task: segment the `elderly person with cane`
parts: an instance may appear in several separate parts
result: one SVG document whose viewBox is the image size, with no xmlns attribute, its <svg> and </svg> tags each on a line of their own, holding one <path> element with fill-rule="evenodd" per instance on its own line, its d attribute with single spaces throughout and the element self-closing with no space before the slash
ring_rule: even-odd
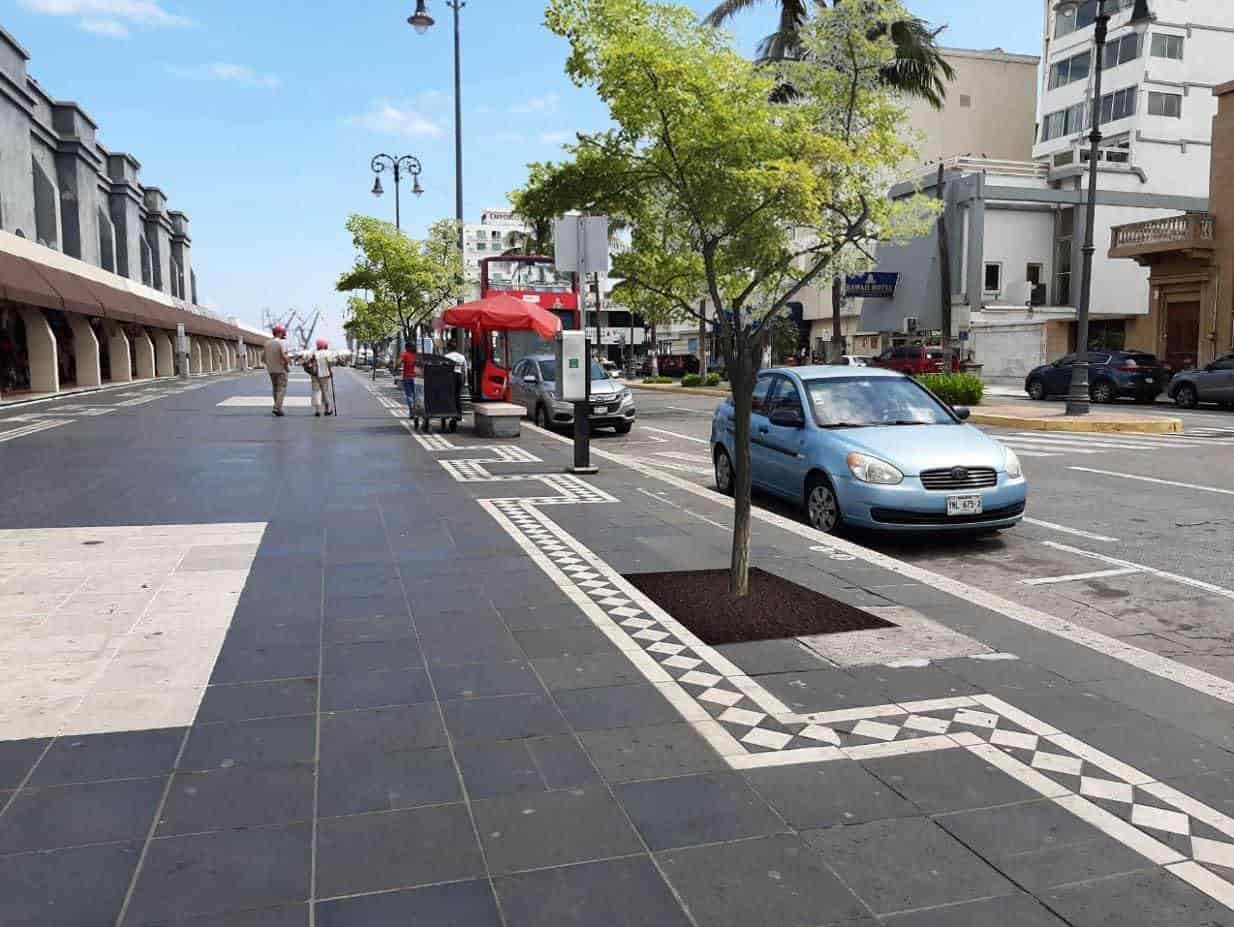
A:
<svg viewBox="0 0 1234 927">
<path fill-rule="evenodd" d="M 324 413 L 327 417 L 336 413 L 332 401 L 332 365 L 327 340 L 323 338 L 316 341 L 316 351 L 308 355 L 304 361 L 304 369 L 310 375 L 312 382 L 312 403 L 315 417 L 319 417 Z"/>
</svg>

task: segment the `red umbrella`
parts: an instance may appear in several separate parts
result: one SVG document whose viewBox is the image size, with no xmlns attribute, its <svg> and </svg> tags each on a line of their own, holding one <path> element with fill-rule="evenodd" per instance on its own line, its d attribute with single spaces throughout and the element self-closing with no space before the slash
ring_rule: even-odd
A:
<svg viewBox="0 0 1234 927">
<path fill-rule="evenodd" d="M 561 328 L 561 323 L 557 316 L 536 304 L 520 300 L 506 294 L 498 294 L 484 299 L 448 309 L 443 318 L 445 325 L 451 327 L 466 328 L 474 332 L 480 330 L 533 330 L 546 340 L 552 340 Z"/>
</svg>

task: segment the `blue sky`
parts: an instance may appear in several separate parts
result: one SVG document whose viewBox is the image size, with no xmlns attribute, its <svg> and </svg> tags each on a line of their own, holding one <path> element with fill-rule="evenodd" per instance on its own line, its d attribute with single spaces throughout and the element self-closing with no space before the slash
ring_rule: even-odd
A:
<svg viewBox="0 0 1234 927">
<path fill-rule="evenodd" d="M 439 25 L 422 37 L 405 24 L 415 0 L 310 0 L 298 3 L 253 0 L 3 0 L 3 25 L 31 53 L 30 72 L 54 98 L 77 100 L 101 127 L 100 141 L 112 150 L 132 152 L 142 163 L 142 181 L 163 187 L 173 206 L 190 215 L 201 301 L 255 324 L 264 308 L 324 309 L 327 335 L 339 338 L 342 302 L 332 283 L 352 259 L 343 221 L 355 211 L 393 219 L 394 203 L 387 173 L 385 198 L 374 201 L 369 160 L 378 151 L 415 154 L 424 162 L 424 197 L 403 196 L 403 225 L 413 235 L 454 211 L 451 15 L 443 0 L 428 0 Z M 469 221 L 486 207 L 503 205 L 506 192 L 521 184 L 528 161 L 551 159 L 574 132 L 602 126 L 605 112 L 590 93 L 574 88 L 563 75 L 565 46 L 542 27 L 542 0 L 470 0 L 463 12 L 465 203 Z M 1040 53 L 1041 0 L 910 0 L 913 12 L 947 29 L 945 45 Z M 748 52 L 773 25 L 773 2 L 733 22 L 738 44 Z M 712 0 L 687 0 L 702 13 Z"/>
</svg>

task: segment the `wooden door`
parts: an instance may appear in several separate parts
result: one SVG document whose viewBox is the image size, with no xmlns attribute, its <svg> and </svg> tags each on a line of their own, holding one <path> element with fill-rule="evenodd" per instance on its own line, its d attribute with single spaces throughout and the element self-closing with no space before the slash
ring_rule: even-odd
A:
<svg viewBox="0 0 1234 927">
<path fill-rule="evenodd" d="M 1169 302 L 1167 309 L 1167 329 L 1165 361 L 1174 372 L 1194 368 L 1198 362 L 1198 350 L 1201 306 L 1199 301 Z"/>
</svg>

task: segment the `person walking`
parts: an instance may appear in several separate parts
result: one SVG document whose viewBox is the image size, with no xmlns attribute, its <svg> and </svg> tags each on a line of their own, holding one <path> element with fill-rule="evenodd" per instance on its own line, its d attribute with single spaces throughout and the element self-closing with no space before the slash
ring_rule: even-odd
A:
<svg viewBox="0 0 1234 927">
<path fill-rule="evenodd" d="M 402 369 L 402 382 L 409 409 L 409 418 L 415 419 L 416 389 L 415 377 L 417 362 L 417 355 L 414 350 L 414 342 L 408 341 L 400 358 Z"/>
<path fill-rule="evenodd" d="M 267 341 L 264 347 L 264 363 L 271 381 L 274 407 L 271 413 L 277 417 L 284 417 L 283 407 L 288 384 L 289 359 L 286 346 L 282 340 L 286 334 L 286 328 L 280 324 L 272 327 L 273 337 Z"/>
<path fill-rule="evenodd" d="M 312 403 L 315 417 L 319 417 L 323 414 L 328 417 L 336 413 L 331 401 L 332 393 L 332 368 L 328 342 L 323 338 L 316 341 L 316 352 L 309 355 L 306 361 L 306 371 L 310 374 L 312 382 Z"/>
</svg>

